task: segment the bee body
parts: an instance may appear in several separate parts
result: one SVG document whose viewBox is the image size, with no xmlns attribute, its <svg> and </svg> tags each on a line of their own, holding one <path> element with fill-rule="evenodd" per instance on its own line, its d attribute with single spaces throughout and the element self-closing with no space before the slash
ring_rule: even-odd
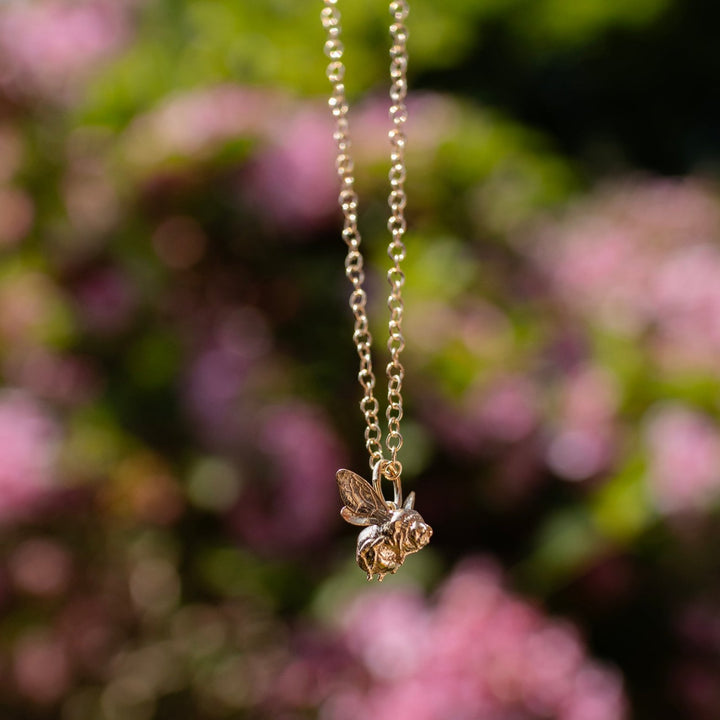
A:
<svg viewBox="0 0 720 720">
<path fill-rule="evenodd" d="M 343 518 L 352 524 L 365 526 L 358 536 L 356 559 L 358 564 L 371 581 L 376 573 L 381 581 L 387 573 L 394 574 L 403 563 L 406 555 L 416 552 L 428 543 L 433 531 L 414 508 L 414 493 L 410 494 L 402 507 L 398 508 L 395 504 L 384 500 L 370 483 L 348 470 L 339 470 L 337 476 L 341 496 L 345 504 L 341 511 Z"/>
<path fill-rule="evenodd" d="M 385 526 L 371 525 L 362 530 L 358 536 L 356 557 L 358 565 L 367 574 L 368 580 L 372 580 L 373 576 L 377 573 L 380 580 L 388 573 L 394 574 L 404 561 L 404 557 L 393 542 L 391 537 L 387 532 Z"/>
</svg>

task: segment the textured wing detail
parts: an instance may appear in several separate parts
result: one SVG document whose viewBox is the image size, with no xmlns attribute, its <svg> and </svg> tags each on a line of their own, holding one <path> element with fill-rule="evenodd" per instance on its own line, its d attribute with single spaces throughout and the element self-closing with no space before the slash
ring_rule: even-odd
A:
<svg viewBox="0 0 720 720">
<path fill-rule="evenodd" d="M 378 495 L 373 486 L 360 476 L 353 472 L 342 468 L 337 473 L 337 478 L 341 499 L 345 506 L 341 512 L 344 519 L 353 524 L 362 525 L 381 524 L 389 520 L 391 513 L 384 499 Z"/>
</svg>

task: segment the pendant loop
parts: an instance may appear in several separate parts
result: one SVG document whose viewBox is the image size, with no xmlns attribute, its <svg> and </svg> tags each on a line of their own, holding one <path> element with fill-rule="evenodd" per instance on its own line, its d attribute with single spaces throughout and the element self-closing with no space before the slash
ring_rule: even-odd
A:
<svg viewBox="0 0 720 720">
<path fill-rule="evenodd" d="M 372 483 L 377 493 L 384 499 L 384 493 L 382 489 L 382 477 L 392 483 L 394 492 L 394 497 L 393 502 L 396 509 L 402 507 L 402 490 L 400 472 L 401 474 L 402 467 L 399 461 L 378 460 L 373 469 Z"/>
<path fill-rule="evenodd" d="M 393 453 L 393 460 L 385 461 L 385 465 L 383 469 L 383 474 L 389 481 L 394 482 L 397 480 L 399 482 L 402 470 L 402 464 L 396 459 Z"/>
</svg>

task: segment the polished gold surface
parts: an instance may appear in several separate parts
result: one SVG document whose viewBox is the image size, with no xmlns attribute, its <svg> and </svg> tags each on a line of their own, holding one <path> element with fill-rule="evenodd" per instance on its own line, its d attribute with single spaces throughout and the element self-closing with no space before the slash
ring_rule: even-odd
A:
<svg viewBox="0 0 720 720">
<path fill-rule="evenodd" d="M 354 525 L 365 526 L 358 537 L 356 559 L 361 569 L 367 573 L 368 580 L 372 580 L 377 573 L 380 582 L 387 573 L 394 574 L 403 563 L 407 555 L 418 551 L 428 543 L 432 534 L 432 529 L 414 508 L 414 492 L 403 502 L 399 476 L 393 481 L 395 496 L 393 501 L 386 501 L 381 491 L 382 464 L 378 463 L 374 472 L 372 485 L 351 470 L 342 469 L 336 474 L 341 497 L 344 504 L 340 514 L 346 521 Z"/>
<path fill-rule="evenodd" d="M 367 298 L 364 288 L 364 260 L 361 250 L 361 236 L 358 226 L 358 207 L 348 114 L 349 110 L 344 81 L 346 70 L 343 60 L 344 48 L 341 38 L 341 17 L 336 0 L 325 0 L 321 16 L 326 33 L 325 53 L 329 59 L 327 75 L 332 87 L 329 103 L 335 122 L 334 138 L 337 146 L 336 166 L 341 186 L 338 200 L 344 216 L 343 239 L 347 246 L 345 270 L 352 287 L 349 303 L 354 317 L 353 339 L 360 359 L 358 378 L 363 390 L 360 406 L 366 422 L 365 438 L 371 468 L 384 459 L 382 431 L 378 421 L 379 405 L 374 393 L 376 383 L 371 354 L 372 338 L 369 330 L 366 306 Z M 385 370 L 388 379 L 387 432 L 385 442 L 395 474 L 402 472 L 397 455 L 403 443 L 399 425 L 403 415 L 402 385 L 405 371 L 399 359 L 405 345 L 402 329 L 404 306 L 401 293 L 406 279 L 400 265 L 406 254 L 404 239 L 407 227 L 405 217 L 406 196 L 404 187 L 406 175 L 405 156 L 406 136 L 404 130 L 408 115 L 405 100 L 407 92 L 407 29 L 404 22 L 408 14 L 408 4 L 404 1 L 390 3 L 391 24 L 390 71 L 391 82 L 389 116 L 390 182 L 388 227 L 391 237 L 387 251 L 392 263 L 387 273 L 390 290 L 387 302 L 390 313 L 387 345 L 391 356 Z"/>
</svg>

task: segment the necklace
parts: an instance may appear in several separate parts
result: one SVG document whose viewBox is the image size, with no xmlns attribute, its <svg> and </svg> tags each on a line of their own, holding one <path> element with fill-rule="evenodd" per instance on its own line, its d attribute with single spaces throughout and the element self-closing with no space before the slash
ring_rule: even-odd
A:
<svg viewBox="0 0 720 720">
<path fill-rule="evenodd" d="M 408 115 L 405 101 L 407 93 L 407 29 L 404 23 L 410 11 L 407 0 L 391 1 L 390 96 L 390 181 L 388 230 L 392 236 L 387 250 L 391 263 L 387 276 L 390 287 L 388 306 L 390 312 L 388 346 L 390 361 L 387 365 L 387 435 L 384 442 L 390 459 L 384 457 L 382 434 L 378 419 L 379 405 L 374 393 L 376 382 L 372 361 L 372 337 L 369 330 L 364 285 L 364 259 L 360 249 L 361 237 L 358 227 L 358 197 L 356 191 L 348 116 L 349 105 L 345 93 L 341 17 L 336 0 L 323 0 L 321 19 L 327 34 L 325 53 L 329 60 L 327 75 L 332 87 L 329 103 L 335 122 L 334 138 L 337 148 L 336 167 L 341 183 L 338 201 L 344 217 L 342 237 L 346 245 L 345 272 L 352 286 L 349 303 L 354 317 L 353 338 L 360 361 L 358 379 L 363 391 L 360 408 L 365 420 L 365 445 L 370 457 L 372 484 L 351 470 L 341 469 L 336 475 L 343 507 L 340 514 L 349 523 L 364 527 L 358 538 L 356 560 L 371 581 L 376 573 L 380 582 L 386 574 L 396 572 L 408 554 L 418 551 L 429 542 L 433 531 L 414 508 L 415 493 L 411 492 L 403 503 L 401 480 L 402 466 L 397 456 L 403 442 L 399 424 L 403 416 L 402 386 L 405 372 L 399 357 L 405 345 L 402 328 L 404 306 L 402 296 L 405 279 L 401 266 L 406 254 L 404 239 L 407 227 L 404 212 L 406 204 L 405 125 Z M 384 479 L 393 485 L 393 501 L 386 500 L 381 486 Z"/>
</svg>

